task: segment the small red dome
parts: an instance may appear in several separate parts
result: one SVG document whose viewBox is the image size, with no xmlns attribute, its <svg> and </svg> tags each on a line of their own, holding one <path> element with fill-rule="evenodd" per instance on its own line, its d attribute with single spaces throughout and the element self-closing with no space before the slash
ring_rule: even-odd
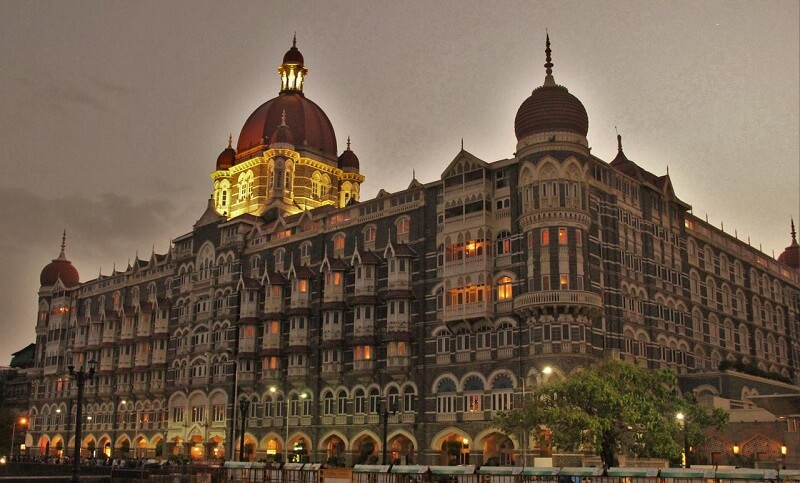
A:
<svg viewBox="0 0 800 483">
<path fill-rule="evenodd" d="M 339 156 L 338 161 L 338 165 L 341 170 L 348 172 L 358 172 L 360 168 L 359 160 L 355 153 L 350 149 L 350 140 L 348 136 L 347 149 Z"/>
<path fill-rule="evenodd" d="M 332 125 L 324 111 L 316 104 L 297 91 L 283 91 L 276 97 L 267 101 L 255 110 L 246 121 L 241 131 L 237 145 L 237 152 L 242 153 L 255 147 L 262 146 L 280 126 L 282 113 L 286 113 L 286 122 L 296 142 L 295 146 L 299 148 L 306 146 L 320 151 L 332 157 L 337 157 L 337 147 L 335 135 Z"/>
<path fill-rule="evenodd" d="M 304 59 L 302 53 L 297 48 L 295 43 L 286 53 L 283 58 L 283 64 L 297 64 L 304 65 Z"/>
<path fill-rule="evenodd" d="M 517 112 L 515 120 L 515 133 L 518 141 L 530 135 L 548 132 L 568 132 L 586 136 L 588 129 L 588 117 L 585 109 L 581 102 L 564 87 L 556 85 L 549 86 L 545 85 L 534 90 L 531 96 L 524 101 Z"/>
<path fill-rule="evenodd" d="M 800 270 L 800 246 L 797 241 L 796 234 L 793 221 L 791 223 L 792 229 L 791 231 L 792 239 L 791 243 L 778 258 L 778 262 L 797 270 Z"/>
<path fill-rule="evenodd" d="M 229 136 L 229 140 L 227 148 L 223 150 L 217 158 L 216 167 L 217 170 L 223 170 L 228 169 L 234 165 L 235 161 L 236 151 L 232 147 L 232 140 Z"/>
<path fill-rule="evenodd" d="M 62 238 L 61 250 L 58 258 L 53 260 L 49 264 L 45 266 L 40 275 L 40 285 L 48 287 L 53 286 L 59 278 L 66 287 L 72 287 L 79 284 L 79 275 L 76 269 L 66 257 L 65 253 L 66 241 L 66 230 L 63 231 Z"/>
<path fill-rule="evenodd" d="M 72 287 L 79 284 L 79 273 L 69 260 L 59 258 L 54 260 L 46 266 L 45 266 L 40 275 L 40 285 L 49 287 L 54 285 L 59 278 L 66 287 Z"/>
</svg>

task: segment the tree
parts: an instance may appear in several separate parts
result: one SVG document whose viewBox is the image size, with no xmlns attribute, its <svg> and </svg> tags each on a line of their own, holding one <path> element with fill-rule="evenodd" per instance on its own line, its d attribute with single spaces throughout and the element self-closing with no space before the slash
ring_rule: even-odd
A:
<svg viewBox="0 0 800 483">
<path fill-rule="evenodd" d="M 518 431 L 529 431 L 540 421 L 552 430 L 553 445 L 563 450 L 574 451 L 591 449 L 598 453 L 606 467 L 618 466 L 617 452 L 631 453 L 641 457 L 679 458 L 683 447 L 683 432 L 675 417 L 679 410 L 688 416 L 687 435 L 690 445 L 697 446 L 703 439 L 703 429 L 710 426 L 722 427 L 727 421 L 727 414 L 720 409 L 708 410 L 700 406 L 691 398 L 684 398 L 677 392 L 677 376 L 669 370 L 650 370 L 619 361 L 605 361 L 578 372 L 563 380 L 547 383 L 536 388 L 531 397 L 519 411 L 519 416 L 530 410 L 530 417 L 516 420 Z M 517 433 L 500 428 L 508 434 Z"/>
<path fill-rule="evenodd" d="M 545 409 L 543 405 L 535 403 L 530 394 L 522 405 L 509 411 L 496 413 L 492 422 L 494 427 L 508 436 L 515 436 L 522 446 L 523 451 L 527 449 L 527 444 L 533 436 L 537 441 L 541 443 L 541 428 L 547 421 L 545 418 Z"/>
</svg>

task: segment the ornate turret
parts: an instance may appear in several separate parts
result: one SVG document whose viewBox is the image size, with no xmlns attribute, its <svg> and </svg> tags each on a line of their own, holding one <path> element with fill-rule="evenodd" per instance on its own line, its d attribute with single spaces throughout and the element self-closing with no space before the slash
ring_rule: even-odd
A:
<svg viewBox="0 0 800 483">
<path fill-rule="evenodd" d="M 547 69 L 543 85 L 535 89 L 530 96 L 523 102 L 518 111 L 515 120 L 515 132 L 517 139 L 521 144 L 524 140 L 541 134 L 566 133 L 580 136 L 585 143 L 585 137 L 588 131 L 588 117 L 585 109 L 581 102 L 564 87 L 556 84 L 552 72 L 553 65 L 551 55 L 549 33 L 546 42 L 546 62 L 543 66 Z M 533 142 L 552 141 L 549 136 L 541 140 L 536 140 Z"/>
<path fill-rule="evenodd" d="M 785 248 L 785 249 L 778 258 L 778 262 L 779 262 L 796 270 L 800 270 L 800 246 L 798 245 L 794 223 L 792 218 L 791 223 L 791 242 L 789 246 Z"/>
<path fill-rule="evenodd" d="M 290 91 L 294 91 L 302 93 L 304 79 L 308 71 L 304 66 L 304 59 L 302 53 L 296 48 L 296 33 L 293 38 L 293 44 L 289 51 L 284 55 L 283 62 L 277 69 L 281 77 L 281 92 Z"/>
<path fill-rule="evenodd" d="M 62 237 L 61 250 L 59 256 L 44 267 L 40 275 L 40 285 L 43 287 L 52 287 L 59 278 L 66 287 L 72 287 L 79 284 L 79 275 L 77 270 L 67 258 L 65 254 L 66 238 L 66 230 L 64 230 Z"/>
</svg>

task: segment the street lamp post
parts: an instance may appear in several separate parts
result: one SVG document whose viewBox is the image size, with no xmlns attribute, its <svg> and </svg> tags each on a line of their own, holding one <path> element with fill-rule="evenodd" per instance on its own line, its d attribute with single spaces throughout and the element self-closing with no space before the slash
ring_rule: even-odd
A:
<svg viewBox="0 0 800 483">
<path fill-rule="evenodd" d="M 85 366 L 76 371 L 74 365 L 68 365 L 69 375 L 75 379 L 77 390 L 77 401 L 75 431 L 75 439 L 72 475 L 71 482 L 79 482 L 80 449 L 81 443 L 82 413 L 83 392 L 86 381 L 92 379 L 95 373 L 95 367 L 96 363 L 93 359 L 88 362 L 88 371 Z"/>
<path fill-rule="evenodd" d="M 240 438 L 239 457 L 239 461 L 244 461 L 245 428 L 246 430 L 246 420 L 249 409 L 250 403 L 246 397 L 242 397 L 240 400 L 239 406 L 241 418 L 241 431 Z"/>
<path fill-rule="evenodd" d="M 382 456 L 382 464 L 386 466 L 387 452 L 387 446 L 388 424 L 388 419 L 390 414 L 394 415 L 397 411 L 397 406 L 395 402 L 388 407 L 384 408 L 382 415 L 383 423 L 383 433 Z"/>
<path fill-rule="evenodd" d="M 676 414 L 676 418 L 680 421 L 682 428 L 683 435 L 684 457 L 684 468 L 690 468 L 689 457 L 689 449 L 690 449 L 688 441 L 688 419 L 684 413 L 680 412 Z"/>
<path fill-rule="evenodd" d="M 26 417 L 23 416 L 18 419 L 19 420 L 15 419 L 12 424 L 12 431 L 11 446 L 9 456 L 13 457 L 14 446 L 15 436 L 15 432 L 17 424 L 26 425 L 28 421 Z"/>
<path fill-rule="evenodd" d="M 114 404 L 112 420 L 112 436 L 111 457 L 114 458 L 114 451 L 116 443 L 117 438 L 118 418 L 119 417 L 118 410 L 119 403 L 120 403 L 126 406 L 127 402 L 124 398 L 121 402 L 118 396 L 115 396 L 114 400 Z"/>
<path fill-rule="evenodd" d="M 290 399 L 287 393 L 285 396 L 285 411 L 284 415 L 285 421 L 285 427 L 284 454 L 284 463 L 288 463 L 289 438 L 290 430 L 289 418 L 290 412 Z M 273 395 L 277 392 L 277 388 L 274 386 L 270 386 L 270 391 Z M 307 399 L 307 394 L 303 392 L 299 394 L 299 399 Z"/>
</svg>

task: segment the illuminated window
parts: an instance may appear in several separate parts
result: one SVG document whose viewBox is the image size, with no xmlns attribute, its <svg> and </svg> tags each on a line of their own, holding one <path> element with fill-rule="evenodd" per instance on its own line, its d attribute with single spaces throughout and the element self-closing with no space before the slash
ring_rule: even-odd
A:
<svg viewBox="0 0 800 483">
<path fill-rule="evenodd" d="M 304 293 L 308 292 L 308 280 L 306 279 L 302 279 L 298 280 L 298 290 L 300 293 Z"/>
<path fill-rule="evenodd" d="M 568 290 L 569 288 L 569 276 L 566 274 L 561 274 L 560 277 L 560 289 L 563 290 Z"/>
<path fill-rule="evenodd" d="M 567 229 L 565 228 L 559 228 L 558 231 L 558 243 L 562 245 L 568 244 L 567 243 Z"/>
<path fill-rule="evenodd" d="M 373 350 L 372 346 L 366 345 L 361 346 L 355 346 L 355 352 L 354 357 L 356 361 L 372 360 L 373 356 Z"/>
<path fill-rule="evenodd" d="M 374 243 L 376 239 L 376 229 L 374 226 L 370 226 L 364 229 L 364 243 L 367 244 Z"/>
<path fill-rule="evenodd" d="M 402 218 L 397 221 L 396 225 L 397 229 L 397 234 L 399 235 L 408 234 L 408 233 L 410 229 L 410 219 L 408 218 Z"/>
<path fill-rule="evenodd" d="M 312 176 L 312 197 L 315 199 L 319 199 L 321 192 L 321 177 L 319 172 L 315 171 Z"/>
<path fill-rule="evenodd" d="M 549 229 L 545 228 L 541 230 L 541 245 L 549 245 Z"/>
<path fill-rule="evenodd" d="M 512 299 L 512 281 L 510 277 L 505 276 L 498 279 L 497 290 L 497 301 L 504 301 Z"/>
<path fill-rule="evenodd" d="M 333 244 L 334 250 L 344 250 L 345 246 L 345 235 L 343 234 L 339 234 L 335 236 L 333 240 Z"/>
</svg>

